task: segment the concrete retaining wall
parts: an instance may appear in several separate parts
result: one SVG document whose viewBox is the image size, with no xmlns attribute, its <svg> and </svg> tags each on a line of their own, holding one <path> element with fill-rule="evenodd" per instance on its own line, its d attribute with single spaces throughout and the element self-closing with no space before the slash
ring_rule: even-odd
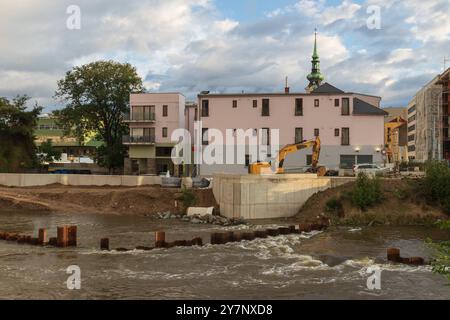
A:
<svg viewBox="0 0 450 320">
<path fill-rule="evenodd" d="M 70 186 L 125 186 L 132 187 L 148 185 L 161 185 L 161 178 L 158 176 L 119 176 L 97 175 L 71 175 L 49 174 L 0 174 L 0 185 L 12 187 L 25 187 L 42 186 L 54 184 L 60 184 Z"/>
<path fill-rule="evenodd" d="M 296 174 L 274 175 L 267 176 L 261 175 L 238 175 L 214 174 L 213 190 L 216 201 L 219 203 L 221 215 L 229 218 L 262 219 L 286 217 L 294 216 L 308 199 L 316 193 L 330 188 L 339 186 L 355 180 L 355 178 L 327 177 L 318 177 L 314 174 Z"/>
</svg>

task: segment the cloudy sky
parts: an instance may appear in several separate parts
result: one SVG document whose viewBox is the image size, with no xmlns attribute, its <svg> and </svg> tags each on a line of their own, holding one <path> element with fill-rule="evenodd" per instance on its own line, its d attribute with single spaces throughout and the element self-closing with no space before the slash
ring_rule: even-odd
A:
<svg viewBox="0 0 450 320">
<path fill-rule="evenodd" d="M 307 84 L 306 77 L 311 67 L 314 27 L 318 28 L 319 51 L 322 69 L 327 81 L 344 90 L 377 95 L 383 97 L 383 106 L 404 106 L 416 91 L 444 69 L 444 56 L 450 59 L 450 0 L 277 0 L 56 0 L 0 0 L 0 96 L 12 97 L 18 94 L 27 94 L 50 111 L 59 105 L 52 97 L 56 88 L 56 81 L 74 66 L 101 59 L 112 59 L 136 65 L 148 91 L 180 91 L 193 101 L 199 91 L 206 90 L 221 92 L 283 91 L 285 75 L 289 77 L 291 91 L 303 91 Z M 81 30 L 68 30 L 66 23 L 69 16 L 66 12 L 69 5 L 78 5 L 81 11 Z M 367 22 L 374 12 L 366 12 L 370 6 L 379 6 L 381 29 L 368 28 Z"/>
</svg>

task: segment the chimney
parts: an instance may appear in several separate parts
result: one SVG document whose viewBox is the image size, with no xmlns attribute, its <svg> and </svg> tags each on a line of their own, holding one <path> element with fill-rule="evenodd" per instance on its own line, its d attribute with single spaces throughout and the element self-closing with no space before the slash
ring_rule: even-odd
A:
<svg viewBox="0 0 450 320">
<path fill-rule="evenodd" d="M 290 88 L 288 86 L 288 77 L 286 77 L 285 82 L 285 94 L 289 94 L 290 92 Z"/>
</svg>

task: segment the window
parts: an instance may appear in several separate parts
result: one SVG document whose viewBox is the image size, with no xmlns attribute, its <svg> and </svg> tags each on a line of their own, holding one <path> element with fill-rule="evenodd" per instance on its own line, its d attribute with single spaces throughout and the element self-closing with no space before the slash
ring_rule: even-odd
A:
<svg viewBox="0 0 450 320">
<path fill-rule="evenodd" d="M 387 141 L 388 143 L 392 141 L 391 135 L 392 133 L 392 129 L 390 128 L 388 128 L 387 133 Z"/>
<path fill-rule="evenodd" d="M 317 137 L 320 135 L 320 131 L 317 127 L 315 130 L 314 128 L 314 136 Z"/>
<path fill-rule="evenodd" d="M 371 155 L 357 155 L 356 158 L 357 163 L 360 164 L 369 164 L 373 163 L 373 156 Z"/>
<path fill-rule="evenodd" d="M 202 145 L 207 145 L 209 144 L 208 129 L 209 128 L 202 128 Z"/>
<path fill-rule="evenodd" d="M 198 121 L 198 110 L 199 109 L 195 108 L 194 121 Z"/>
<path fill-rule="evenodd" d="M 409 135 L 408 138 L 408 142 L 415 141 L 415 135 L 413 134 L 414 135 Z"/>
<path fill-rule="evenodd" d="M 303 99 L 299 98 L 297 99 L 295 99 L 295 116 L 303 116 Z"/>
<path fill-rule="evenodd" d="M 339 99 L 335 99 L 334 101 L 334 105 L 335 107 L 339 107 L 340 105 L 340 100 Z"/>
<path fill-rule="evenodd" d="M 306 155 L 306 164 L 307 166 L 311 166 L 312 164 L 312 155 Z"/>
<path fill-rule="evenodd" d="M 263 99 L 262 102 L 262 116 L 270 116 L 270 112 L 269 99 Z"/>
<path fill-rule="evenodd" d="M 262 128 L 261 133 L 261 145 L 270 145 L 270 129 L 268 128 Z"/>
<path fill-rule="evenodd" d="M 408 132 L 411 132 L 415 130 L 417 128 L 415 127 L 417 126 L 413 125 L 409 127 L 408 128 Z"/>
<path fill-rule="evenodd" d="M 301 143 L 303 140 L 303 128 L 298 127 L 300 128 L 295 128 L 295 143 Z"/>
<path fill-rule="evenodd" d="M 340 129 L 335 129 L 335 137 L 339 137 L 340 135 Z"/>
<path fill-rule="evenodd" d="M 138 107 L 133 106 L 132 109 L 132 120 L 145 121 L 151 121 L 155 120 L 155 106 L 136 106 Z"/>
<path fill-rule="evenodd" d="M 342 115 L 346 116 L 350 115 L 350 109 L 349 102 L 349 98 L 343 98 L 342 101 Z"/>
<path fill-rule="evenodd" d="M 342 128 L 342 134 L 341 141 L 341 145 L 346 146 L 350 145 L 350 129 L 348 128 Z"/>
<path fill-rule="evenodd" d="M 257 108 L 258 104 L 258 101 L 257 100 L 253 100 L 253 108 Z"/>
<path fill-rule="evenodd" d="M 168 129 L 167 127 L 163 127 L 162 130 L 162 136 L 163 138 L 167 138 L 168 136 Z"/>
<path fill-rule="evenodd" d="M 412 106 L 412 107 L 408 109 L 408 114 L 410 114 L 416 111 L 416 105 Z"/>
<path fill-rule="evenodd" d="M 238 104 L 237 100 L 233 100 L 232 105 L 233 108 L 237 108 L 237 104 Z"/>
<path fill-rule="evenodd" d="M 314 101 L 314 105 L 315 107 L 319 107 L 320 103 L 319 99 L 315 99 Z"/>
<path fill-rule="evenodd" d="M 163 117 L 168 117 L 168 107 L 167 105 L 163 105 Z"/>
<path fill-rule="evenodd" d="M 250 163 L 250 155 L 246 154 L 245 157 L 245 167 L 249 167 Z"/>
<path fill-rule="evenodd" d="M 356 163 L 356 157 L 353 155 L 341 155 L 340 158 L 340 168 L 343 169 L 352 169 L 353 167 Z"/>
<path fill-rule="evenodd" d="M 412 122 L 416 120 L 416 115 L 414 115 L 408 118 L 408 122 Z"/>
<path fill-rule="evenodd" d="M 209 117 L 209 100 L 202 100 L 202 105 L 201 116 L 204 117 Z"/>
<path fill-rule="evenodd" d="M 415 145 L 411 145 L 413 146 L 408 146 L 408 152 L 414 152 L 416 149 Z"/>
</svg>

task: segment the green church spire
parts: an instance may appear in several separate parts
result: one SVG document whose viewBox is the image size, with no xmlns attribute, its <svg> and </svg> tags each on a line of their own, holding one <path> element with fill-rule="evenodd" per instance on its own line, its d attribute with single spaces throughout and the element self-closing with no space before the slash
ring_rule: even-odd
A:
<svg viewBox="0 0 450 320">
<path fill-rule="evenodd" d="M 305 89 L 309 92 L 311 92 L 321 85 L 322 81 L 324 80 L 324 76 L 321 74 L 320 69 L 320 59 L 317 50 L 317 28 L 315 31 L 315 35 L 314 48 L 312 58 L 312 69 L 311 73 L 307 76 L 309 83 L 308 87 Z"/>
</svg>

